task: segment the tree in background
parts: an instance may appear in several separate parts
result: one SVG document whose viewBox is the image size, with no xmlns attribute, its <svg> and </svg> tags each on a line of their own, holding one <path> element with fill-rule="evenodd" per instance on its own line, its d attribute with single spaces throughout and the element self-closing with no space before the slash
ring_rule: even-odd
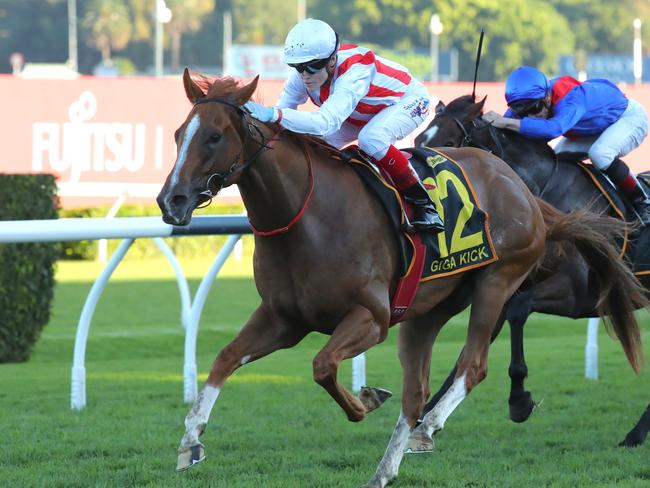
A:
<svg viewBox="0 0 650 488">
<path fill-rule="evenodd" d="M 231 0 L 230 4 L 233 20 L 233 41 L 242 44 L 269 44 L 282 45 L 290 28 L 297 22 L 297 0 L 288 0 L 280 2 L 275 0 Z"/>
<path fill-rule="evenodd" d="M 310 4 L 310 13 L 332 23 L 336 28 L 358 40 L 401 49 L 418 47 L 427 48 L 430 39 L 429 26 L 431 15 L 438 14 L 445 27 L 440 39 L 441 48 L 456 48 L 459 52 L 459 79 L 472 80 L 476 48 L 480 30 L 484 27 L 486 34 L 480 76 L 483 80 L 503 79 L 514 68 L 522 64 L 534 65 L 552 73 L 556 68 L 558 55 L 572 53 L 574 39 L 569 24 L 553 7 L 543 0 L 516 1 L 506 3 L 501 0 L 354 0 L 349 6 L 335 11 L 324 1 Z"/>
<path fill-rule="evenodd" d="M 85 29 L 88 43 L 96 47 L 100 51 L 103 63 L 110 63 L 112 51 L 125 48 L 131 39 L 132 31 L 132 26 L 129 9 L 125 0 L 90 0 L 85 5 L 81 26 Z"/>
<path fill-rule="evenodd" d="M 640 11 L 645 10 L 645 19 L 650 20 L 647 15 L 650 14 L 649 4 L 648 0 L 618 0 L 614 2 L 594 2 L 590 0 L 550 0 L 550 4 L 568 21 L 574 34 L 576 48 L 589 52 L 600 52 L 621 53 L 631 51 L 632 39 L 632 20 L 637 17 L 644 18 Z M 650 25 L 646 25 L 646 31 Z"/>
<path fill-rule="evenodd" d="M 515 0 L 508 2 L 501 0 L 306 0 L 307 16 L 324 19 L 339 32 L 342 41 L 381 46 L 379 51 L 425 52 L 417 58 L 419 65 L 426 61 L 430 37 L 429 21 L 432 14 L 437 12 L 445 26 L 440 38 L 440 49 L 456 48 L 459 52 L 459 75 L 462 80 L 471 80 L 478 36 L 481 26 L 487 31 L 479 78 L 484 81 L 504 78 L 511 69 L 521 64 L 531 64 L 555 75 L 558 55 L 600 52 L 630 53 L 633 33 L 631 22 L 636 16 L 646 22 L 642 29 L 644 53 L 650 50 L 650 0 Z M 180 26 L 174 28 L 175 35 L 182 36 L 172 54 L 174 64 L 215 67 L 221 62 L 223 13 L 231 10 L 233 19 L 233 42 L 241 43 L 282 45 L 288 31 L 297 19 L 297 0 L 166 0 Z M 81 72 L 89 73 L 100 57 L 106 59 L 114 54 L 132 60 L 143 73 L 153 65 L 153 12 L 156 0 L 77 0 L 79 19 L 79 36 L 88 39 L 88 45 L 79 42 L 79 65 Z M 0 0 L 0 72 L 10 72 L 9 55 L 16 51 L 23 53 L 28 62 L 64 62 L 67 58 L 67 0 Z M 172 25 L 165 26 L 166 37 L 170 35 Z"/>
<path fill-rule="evenodd" d="M 202 26 L 204 18 L 215 9 L 215 0 L 166 0 L 167 6 L 172 12 L 172 18 L 168 25 L 169 34 L 171 39 L 171 66 L 172 70 L 178 70 L 180 66 L 181 52 L 181 42 L 182 38 L 185 33 L 198 31 Z"/>
<path fill-rule="evenodd" d="M 12 52 L 19 52 L 23 54 L 27 62 L 48 63 L 64 63 L 68 56 L 67 31 L 67 13 L 65 0 L 32 1 L 0 0 L 0 73 L 11 73 L 11 66 L 8 60 Z"/>
</svg>

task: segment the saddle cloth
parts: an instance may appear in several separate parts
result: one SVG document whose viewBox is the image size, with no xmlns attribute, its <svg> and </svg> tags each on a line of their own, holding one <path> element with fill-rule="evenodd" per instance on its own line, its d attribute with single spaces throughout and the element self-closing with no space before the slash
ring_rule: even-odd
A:
<svg viewBox="0 0 650 488">
<path fill-rule="evenodd" d="M 445 225 L 445 231 L 440 233 L 428 232 L 412 235 L 406 232 L 406 213 L 410 212 L 410 206 L 402 201 L 389 176 L 375 166 L 371 160 L 356 148 L 352 152 L 349 147 L 346 151 L 348 161 L 370 191 L 380 199 L 398 239 L 401 265 L 400 274 L 403 280 L 409 276 L 416 283 L 410 285 L 411 298 L 400 297 L 400 288 L 391 302 L 393 314 L 390 323 L 396 323 L 411 303 L 420 282 L 464 272 L 477 267 L 484 266 L 498 259 L 490 237 L 487 214 L 479 207 L 471 184 L 460 165 L 439 152 L 425 147 L 405 150 L 413 167 L 428 190 Z"/>
<path fill-rule="evenodd" d="M 621 254 L 631 265 L 635 275 L 643 275 L 650 274 L 650 227 L 642 227 L 630 234 L 626 232 L 624 239 L 620 244 Z M 630 223 L 638 223 L 638 219 L 630 203 L 620 195 L 612 183 L 599 171 L 591 164 L 579 162 L 580 167 L 588 174 L 597 188 L 609 203 L 618 217 Z M 650 171 L 636 175 L 646 194 L 650 195 Z"/>
</svg>

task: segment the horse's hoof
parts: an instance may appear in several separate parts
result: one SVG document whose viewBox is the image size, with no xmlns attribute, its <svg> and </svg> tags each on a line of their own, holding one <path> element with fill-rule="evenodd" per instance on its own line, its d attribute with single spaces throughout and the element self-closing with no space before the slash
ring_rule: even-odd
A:
<svg viewBox="0 0 650 488">
<path fill-rule="evenodd" d="M 641 446 L 645 442 L 645 437 L 638 433 L 630 432 L 623 441 L 618 444 L 619 448 L 620 447 L 632 448 Z"/>
<path fill-rule="evenodd" d="M 365 407 L 367 412 L 373 411 L 383 404 L 386 400 L 392 396 L 392 393 L 386 389 L 370 387 L 362 387 L 358 397 L 359 399 Z"/>
<path fill-rule="evenodd" d="M 511 397 L 509 401 L 509 414 L 512 421 L 516 423 L 521 423 L 527 421 L 535 407 L 535 403 L 532 398 L 532 394 L 526 390 L 523 394 L 516 397 Z"/>
<path fill-rule="evenodd" d="M 204 447 L 202 444 L 198 444 L 180 451 L 179 451 L 177 463 L 176 471 L 182 471 L 186 470 L 205 459 Z"/>
<path fill-rule="evenodd" d="M 421 432 L 414 431 L 411 435 L 408 441 L 404 452 L 410 454 L 416 454 L 433 452 L 434 448 L 434 442 L 432 438 L 426 434 Z"/>
</svg>

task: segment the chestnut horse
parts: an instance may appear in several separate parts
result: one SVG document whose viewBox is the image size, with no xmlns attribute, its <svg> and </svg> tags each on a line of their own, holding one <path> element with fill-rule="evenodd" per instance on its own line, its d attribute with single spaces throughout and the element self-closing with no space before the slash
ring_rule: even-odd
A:
<svg viewBox="0 0 650 488">
<path fill-rule="evenodd" d="M 165 222 L 176 225 L 188 225 L 194 209 L 211 198 L 224 186 L 237 184 L 255 234 L 254 279 L 262 301 L 236 337 L 217 355 L 205 384 L 185 420 L 185 433 L 180 443 L 177 470 L 183 470 L 204 459 L 204 448 L 199 439 L 226 380 L 237 368 L 283 348 L 294 347 L 309 333 L 315 331 L 331 336 L 313 360 L 313 377 L 340 406 L 350 421 L 358 422 L 379 404 L 371 394 L 357 398 L 336 380 L 340 362 L 363 352 L 387 338 L 391 300 L 400 272 L 397 243 L 380 202 L 366 191 L 364 184 L 335 149 L 316 139 L 254 120 L 241 108 L 256 90 L 257 79 L 241 87 L 230 78 L 212 80 L 193 78 L 186 69 L 183 78 L 186 94 L 193 106 L 175 135 L 179 156 L 157 199 Z M 485 377 L 490 337 L 501 316 L 503 305 L 542 258 L 550 240 L 570 240 L 598 255 L 616 253 L 607 240 L 589 228 L 602 224 L 611 229 L 610 221 L 589 213 L 563 214 L 534 198 L 517 175 L 499 159 L 483 151 L 472 148 L 451 150 L 448 154 L 460 164 L 473 185 L 479 205 L 488 214 L 492 240 L 499 259 L 483 268 L 422 283 L 399 331 L 399 355 L 403 370 L 402 411 L 384 456 L 368 486 L 383 487 L 395 478 L 411 431 L 415 426 L 429 392 L 428 383 L 431 352 L 436 335 L 448 319 L 472 303 L 467 338 L 452 386 L 418 428 L 425 435 L 439 429 L 465 396 Z M 640 355 L 638 329 L 633 321 L 621 337 L 633 367 L 637 368 Z"/>
<path fill-rule="evenodd" d="M 416 145 L 432 147 L 452 147 L 471 146 L 490 151 L 502 159 L 521 177 L 533 194 L 542 198 L 557 208 L 566 212 L 587 207 L 599 213 L 616 214 L 587 173 L 577 165 L 575 157 L 558 157 L 546 142 L 525 137 L 512 131 L 494 128 L 481 118 L 485 100 L 476 101 L 470 94 L 453 99 L 447 106 L 441 102 L 436 106 L 436 115 L 428 127 L 415 140 Z M 524 388 L 524 381 L 528 374 L 523 345 L 523 330 L 529 314 L 537 312 L 574 318 L 594 317 L 600 314 L 596 307 L 600 293 L 596 271 L 588 266 L 581 254 L 565 253 L 561 258 L 549 260 L 542 265 L 543 273 L 532 273 L 506 307 L 506 317 L 511 327 L 511 363 L 508 371 L 511 379 L 511 388 L 509 400 L 510 416 L 513 421 L 522 422 L 528 419 L 534 407 L 531 393 Z M 619 445 L 625 447 L 634 447 L 643 443 L 650 428 L 650 415 L 647 408 L 640 420 Z M 627 320 L 628 306 L 616 304 L 609 307 L 610 320 L 615 323 Z M 425 407 L 425 412 L 432 408 L 456 375 L 453 370 L 442 388 Z M 644 274 L 639 279 L 645 290 L 646 295 L 650 294 L 650 275 Z"/>
</svg>

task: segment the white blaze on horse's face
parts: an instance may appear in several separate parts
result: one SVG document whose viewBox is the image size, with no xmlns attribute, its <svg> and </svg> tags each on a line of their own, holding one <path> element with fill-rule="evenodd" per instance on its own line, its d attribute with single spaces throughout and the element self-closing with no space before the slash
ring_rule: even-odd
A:
<svg viewBox="0 0 650 488">
<path fill-rule="evenodd" d="M 419 145 L 422 146 L 427 146 L 429 143 L 433 138 L 438 131 L 440 129 L 436 126 L 432 126 L 423 133 L 425 137 L 424 141 Z"/>
<path fill-rule="evenodd" d="M 179 181 L 179 175 L 187 158 L 188 150 L 192 140 L 198 131 L 200 124 L 200 118 L 198 113 L 194 114 L 186 128 L 181 145 L 179 149 L 177 159 L 171 176 L 170 183 L 173 188 Z"/>
</svg>

